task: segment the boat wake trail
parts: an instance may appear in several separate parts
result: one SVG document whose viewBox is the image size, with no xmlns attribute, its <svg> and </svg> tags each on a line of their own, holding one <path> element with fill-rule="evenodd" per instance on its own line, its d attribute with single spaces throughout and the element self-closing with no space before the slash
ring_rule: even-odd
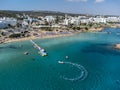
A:
<svg viewBox="0 0 120 90">
<path fill-rule="evenodd" d="M 86 78 L 87 78 L 88 72 L 83 66 L 75 63 L 67 62 L 59 61 L 61 65 L 62 64 L 68 64 L 73 66 L 77 68 L 81 71 L 81 73 L 78 77 L 72 78 L 68 78 L 64 76 L 61 77 L 65 80 L 72 81 L 79 81 L 77 80 L 82 81 Z M 62 62 L 62 63 L 61 64 L 61 62 Z"/>
</svg>

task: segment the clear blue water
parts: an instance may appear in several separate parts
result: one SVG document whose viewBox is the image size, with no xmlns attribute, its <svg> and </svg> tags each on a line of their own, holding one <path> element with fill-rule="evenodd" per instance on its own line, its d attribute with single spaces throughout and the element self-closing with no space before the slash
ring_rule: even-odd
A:
<svg viewBox="0 0 120 90">
<path fill-rule="evenodd" d="M 48 53 L 48 57 L 41 57 L 33 47 L 31 43 L 29 41 L 21 42 L 17 42 L 6 44 L 4 44 L 0 45 L 0 90 L 120 90 L 120 51 L 113 48 L 113 44 L 120 43 L 120 34 L 119 36 L 120 29 L 118 29 L 106 28 L 103 32 L 95 33 L 83 33 L 77 34 L 72 36 L 55 38 L 39 40 L 34 40 L 35 42 L 45 48 Z M 88 72 L 88 76 L 84 80 L 80 80 L 72 82 L 67 80 L 64 80 L 61 76 L 71 77 L 69 78 L 78 77 L 81 73 L 81 71 L 77 68 L 73 66 L 66 64 L 62 65 L 57 63 L 60 60 L 67 62 L 70 62 L 82 65 Z M 26 50 L 27 51 L 31 54 L 25 55 L 23 54 Z M 69 59 L 65 59 L 65 55 L 69 55 Z M 107 34 L 108 31 L 112 32 L 111 34 Z"/>
</svg>

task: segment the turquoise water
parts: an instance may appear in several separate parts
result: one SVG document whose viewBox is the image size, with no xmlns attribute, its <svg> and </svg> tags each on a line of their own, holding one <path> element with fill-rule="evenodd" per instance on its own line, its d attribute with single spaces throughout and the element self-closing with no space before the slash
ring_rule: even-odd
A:
<svg viewBox="0 0 120 90">
<path fill-rule="evenodd" d="M 119 36 L 120 29 L 116 29 L 106 28 L 103 32 L 95 33 L 82 33 L 72 36 L 55 38 L 39 40 L 34 40 L 35 42 L 45 48 L 48 53 L 48 57 L 41 57 L 33 47 L 29 41 L 21 42 L 17 42 L 6 44 L 0 45 L 0 90 L 120 90 L 120 69 L 119 71 L 120 65 L 120 51 L 113 48 L 113 44 L 120 43 L 120 34 Z M 63 79 L 63 76 L 70 78 L 74 78 L 80 76 L 82 72 L 77 68 L 74 66 L 67 64 L 58 64 L 59 59 L 60 60 L 66 62 L 70 62 L 74 63 L 78 65 L 82 65 L 87 71 L 88 73 L 87 77 L 83 80 L 71 81 Z M 26 50 L 30 53 L 29 55 L 25 55 L 23 54 Z M 66 54 L 68 57 L 69 55 L 69 59 L 65 59 Z M 107 34 L 108 31 L 112 32 L 111 34 Z"/>
</svg>

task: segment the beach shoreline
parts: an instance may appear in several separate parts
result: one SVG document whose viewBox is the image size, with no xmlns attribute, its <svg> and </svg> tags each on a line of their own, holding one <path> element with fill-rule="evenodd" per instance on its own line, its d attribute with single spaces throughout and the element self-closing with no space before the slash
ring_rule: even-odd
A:
<svg viewBox="0 0 120 90">
<path fill-rule="evenodd" d="M 67 32 L 63 32 L 64 34 L 62 34 L 59 32 L 56 33 L 54 32 L 54 34 L 44 35 L 44 33 L 48 32 L 48 31 L 44 31 L 41 34 L 43 34 L 43 35 L 40 35 L 40 36 L 30 36 L 30 37 L 22 37 L 22 38 L 7 38 L 7 39 L 2 40 L 2 42 L 0 44 L 12 43 L 12 42 L 21 42 L 21 41 L 26 41 L 32 39 L 34 40 L 34 39 L 46 39 L 46 38 L 56 38 L 56 37 L 62 37 L 62 36 L 65 37 L 65 36 L 71 36 L 71 35 L 74 35 L 78 33 L 81 33 L 81 32 L 88 32 L 86 30 L 83 30 L 84 31 L 80 30 L 79 32 L 78 30 L 74 31 L 72 30 L 72 32 L 67 31 Z M 88 30 L 89 32 L 100 32 L 104 30 L 104 28 L 96 28 L 96 29 L 94 28 L 93 29 L 90 29 Z M 52 32 L 52 31 L 49 31 L 49 32 Z"/>
<path fill-rule="evenodd" d="M 38 37 L 34 36 L 27 37 L 19 38 L 15 38 L 13 39 L 9 38 L 7 39 L 3 42 L 0 44 L 5 44 L 14 42 L 18 42 L 27 41 L 31 39 L 33 40 L 38 39 L 42 39 L 51 38 L 62 37 L 63 36 L 64 37 L 74 35 L 78 33 L 80 33 L 80 31 L 78 32 L 71 33 L 65 34 L 57 34 L 53 35 L 41 36 Z"/>
</svg>

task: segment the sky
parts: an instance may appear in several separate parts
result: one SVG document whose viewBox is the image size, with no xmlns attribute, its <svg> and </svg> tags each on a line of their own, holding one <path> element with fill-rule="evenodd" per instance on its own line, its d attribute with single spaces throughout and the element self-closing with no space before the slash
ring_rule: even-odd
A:
<svg viewBox="0 0 120 90">
<path fill-rule="evenodd" d="M 41 10 L 45 11 L 43 10 L 52 11 L 58 11 L 71 13 L 86 14 L 92 14 L 109 15 L 120 15 L 120 0 L 0 0 L 0 10 L 16 10 L 21 11 L 25 10 L 23 11 L 32 10 Z"/>
</svg>

